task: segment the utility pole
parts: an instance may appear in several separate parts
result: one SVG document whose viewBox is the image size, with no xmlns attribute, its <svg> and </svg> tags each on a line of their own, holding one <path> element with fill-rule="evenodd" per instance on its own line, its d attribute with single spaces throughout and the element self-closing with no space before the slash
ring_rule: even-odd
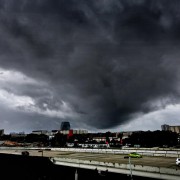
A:
<svg viewBox="0 0 180 180">
<path fill-rule="evenodd" d="M 131 180 L 133 180 L 132 174 L 131 161 L 131 157 L 129 157 L 129 162 L 130 174 Z"/>
</svg>

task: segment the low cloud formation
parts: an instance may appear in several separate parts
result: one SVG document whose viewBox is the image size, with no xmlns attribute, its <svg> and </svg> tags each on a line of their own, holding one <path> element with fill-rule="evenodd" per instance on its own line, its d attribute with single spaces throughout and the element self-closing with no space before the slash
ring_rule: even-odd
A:
<svg viewBox="0 0 180 180">
<path fill-rule="evenodd" d="M 10 113 L 23 113 L 22 117 L 26 119 L 16 118 L 10 121 L 17 122 L 26 122 L 32 125 L 36 118 L 36 124 L 45 124 L 35 126 L 38 128 L 42 127 L 47 128 L 54 123 L 54 128 L 57 124 L 57 121 L 67 120 L 76 126 L 97 128 L 102 129 L 112 128 L 119 125 L 123 125 L 144 114 L 162 109 L 168 105 L 179 103 L 179 97 L 180 41 L 180 2 L 176 0 L 172 2 L 169 0 L 108 0 L 96 1 L 70 0 L 66 1 L 60 0 L 30 0 L 17 0 L 16 2 L 12 0 L 0 0 L 0 69 L 0 105 L 13 109 Z M 12 104 L 19 100 L 22 106 L 15 106 Z M 3 118 L 7 121 L 13 118 L 7 118 L 4 113 Z M 12 99 L 5 101 L 5 96 Z"/>
</svg>

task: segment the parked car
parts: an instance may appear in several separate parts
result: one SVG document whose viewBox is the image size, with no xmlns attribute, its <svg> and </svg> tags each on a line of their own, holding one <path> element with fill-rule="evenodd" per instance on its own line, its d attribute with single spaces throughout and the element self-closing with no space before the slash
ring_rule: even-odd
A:
<svg viewBox="0 0 180 180">
<path fill-rule="evenodd" d="M 23 151 L 20 153 L 24 156 L 29 156 L 29 152 L 27 151 Z"/>
<path fill-rule="evenodd" d="M 142 158 L 142 155 L 135 152 L 133 152 L 128 155 L 128 156 L 134 158 Z"/>
<path fill-rule="evenodd" d="M 176 165 L 180 166 L 180 158 L 177 158 L 176 161 Z"/>
</svg>

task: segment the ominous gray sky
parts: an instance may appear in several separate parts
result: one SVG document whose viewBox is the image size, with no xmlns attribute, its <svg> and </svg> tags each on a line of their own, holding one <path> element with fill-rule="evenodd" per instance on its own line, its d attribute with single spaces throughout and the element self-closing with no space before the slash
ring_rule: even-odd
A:
<svg viewBox="0 0 180 180">
<path fill-rule="evenodd" d="M 173 124 L 180 124 L 180 56 L 180 1 L 174 0 L 81 0 L 0 0 L 0 127 L 8 131 L 29 131 L 37 129 L 59 129 L 61 121 L 70 121 L 73 128 L 81 128 L 91 130 L 136 130 L 160 129 L 160 125 L 164 123 Z"/>
</svg>

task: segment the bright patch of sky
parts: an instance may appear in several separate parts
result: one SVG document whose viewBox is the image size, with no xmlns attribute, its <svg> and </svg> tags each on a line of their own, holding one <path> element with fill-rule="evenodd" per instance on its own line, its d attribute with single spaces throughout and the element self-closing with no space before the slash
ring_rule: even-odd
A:
<svg viewBox="0 0 180 180">
<path fill-rule="evenodd" d="M 35 99 L 29 96 L 18 95 L 13 92 L 7 90 L 3 88 L 1 83 L 0 88 L 0 104 L 1 104 L 9 108 L 17 111 L 21 111 L 29 113 L 35 113 L 51 117 L 57 117 L 62 118 L 74 116 L 75 118 L 75 114 L 70 107 L 67 102 L 63 101 L 62 102 L 58 110 L 48 109 L 48 104 L 44 103 L 43 104 L 44 109 L 39 108 L 36 103 Z M 0 82 L 3 82 L 3 85 L 6 85 L 6 88 L 9 84 L 10 83 L 14 83 L 21 86 L 23 85 L 30 84 L 38 85 L 39 84 L 43 84 L 43 82 L 37 82 L 36 80 L 29 77 L 19 72 L 15 71 L 7 70 L 0 68 Z"/>
<path fill-rule="evenodd" d="M 7 70 L 0 67 L 0 83 L 7 83 L 20 84 L 18 85 L 23 84 L 38 84 L 40 83 L 36 81 L 36 80 L 29 77 L 28 77 L 22 73 L 14 70 Z"/>
</svg>

